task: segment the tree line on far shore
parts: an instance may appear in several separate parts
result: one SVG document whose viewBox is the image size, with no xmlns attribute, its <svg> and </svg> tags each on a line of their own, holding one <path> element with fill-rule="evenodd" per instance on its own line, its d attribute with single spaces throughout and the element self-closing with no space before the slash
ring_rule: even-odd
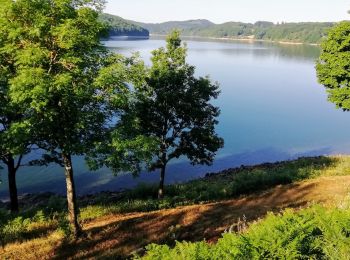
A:
<svg viewBox="0 0 350 260">
<path fill-rule="evenodd" d="M 327 36 L 328 30 L 336 24 L 331 22 L 309 22 L 291 23 L 283 22 L 275 24 L 271 22 L 263 21 L 259 21 L 254 23 L 232 22 L 228 22 L 220 24 L 216 24 L 206 20 L 190 20 L 188 21 L 173 21 L 153 24 L 151 23 L 130 22 L 140 26 L 148 30 L 152 34 L 157 34 L 164 35 L 169 33 L 174 28 L 178 28 L 183 36 L 203 37 L 243 39 L 249 39 L 273 41 L 282 41 L 303 43 L 318 44 Z"/>
</svg>

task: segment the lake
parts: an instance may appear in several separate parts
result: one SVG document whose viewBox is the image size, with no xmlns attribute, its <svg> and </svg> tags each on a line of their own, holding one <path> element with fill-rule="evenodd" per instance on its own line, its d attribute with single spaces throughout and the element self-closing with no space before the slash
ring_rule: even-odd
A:
<svg viewBox="0 0 350 260">
<path fill-rule="evenodd" d="M 225 147 L 218 152 L 213 166 L 191 166 L 184 158 L 173 162 L 169 165 L 166 183 L 179 182 L 202 176 L 209 172 L 213 172 L 232 167 L 291 159 L 303 156 L 325 155 L 349 152 L 350 137 L 348 130 L 350 126 L 350 114 L 337 110 L 333 104 L 328 102 L 324 88 L 317 83 L 314 64 L 319 54 L 319 48 L 315 46 L 297 45 L 284 45 L 259 42 L 219 41 L 198 41 L 186 38 L 188 46 L 188 62 L 196 66 L 196 76 L 210 75 L 211 79 L 220 83 L 221 95 L 215 103 L 221 110 L 217 131 L 225 141 Z M 106 190 L 116 190 L 134 187 L 137 183 L 150 182 L 158 182 L 158 173 L 144 173 L 137 179 L 127 175 L 115 177 L 106 168 L 95 172 L 89 172 L 82 158 L 75 158 L 74 162 L 77 193 L 81 195 Z M 49 167 L 22 168 L 18 174 L 18 188 L 19 194 L 48 191 L 65 194 L 65 186 L 63 169 L 53 165 Z M 113 51 L 127 55 L 138 51 L 149 65 L 150 51 L 166 44 L 163 39 L 151 39 L 134 41 L 109 41 L 103 43 Z M 7 198 L 7 184 L 6 171 L 1 170 L 0 198 Z"/>
</svg>

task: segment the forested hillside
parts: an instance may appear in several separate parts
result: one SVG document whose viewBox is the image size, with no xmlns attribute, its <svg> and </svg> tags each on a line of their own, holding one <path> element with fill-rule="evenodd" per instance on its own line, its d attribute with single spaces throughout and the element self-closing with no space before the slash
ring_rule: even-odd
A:
<svg viewBox="0 0 350 260">
<path fill-rule="evenodd" d="M 229 22 L 221 24 L 215 24 L 208 20 L 203 19 L 183 21 L 172 21 L 161 23 L 145 23 L 126 20 L 118 16 L 107 14 L 102 14 L 101 19 L 109 24 L 111 28 L 110 32 L 110 36 L 137 36 L 148 37 L 150 33 L 160 35 L 167 35 L 174 29 L 179 29 L 183 36 L 242 39 L 250 39 L 274 41 L 281 41 L 318 44 L 326 35 L 328 29 L 335 24 L 328 22 L 322 23 L 309 22 L 305 23 L 285 23 L 275 24 L 271 22 L 263 21 L 259 21 L 255 23 Z"/>
<path fill-rule="evenodd" d="M 261 21 L 254 23 L 229 22 L 221 24 L 215 24 L 205 20 L 189 20 L 191 21 L 177 22 L 169 22 L 158 24 L 135 23 L 149 30 L 151 34 L 166 34 L 174 28 L 180 29 L 183 36 L 197 36 L 204 37 L 227 38 L 246 38 L 262 40 L 281 41 L 312 43 L 320 43 L 323 37 L 325 37 L 329 28 L 334 24 L 332 23 L 288 23 L 274 24 L 270 22 Z"/>
<path fill-rule="evenodd" d="M 109 36 L 131 36 L 148 37 L 150 32 L 146 29 L 134 23 L 127 21 L 120 17 L 113 15 L 107 14 L 103 14 L 99 17 L 102 21 L 107 23 L 110 27 Z"/>
<path fill-rule="evenodd" d="M 211 27 L 215 25 L 215 24 L 207 20 L 203 19 L 197 19 L 199 20 L 177 21 L 172 21 L 161 23 L 144 23 L 129 21 L 132 23 L 134 23 L 144 28 L 147 28 L 151 33 L 158 34 L 167 34 L 174 29 L 174 28 L 179 29 L 186 33 L 186 35 L 195 35 L 200 32 L 200 31 Z"/>
</svg>

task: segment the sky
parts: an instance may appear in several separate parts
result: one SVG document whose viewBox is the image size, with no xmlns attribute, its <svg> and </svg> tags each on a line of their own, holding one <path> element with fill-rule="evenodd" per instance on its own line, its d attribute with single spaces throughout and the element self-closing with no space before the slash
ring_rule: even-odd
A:
<svg viewBox="0 0 350 260">
<path fill-rule="evenodd" d="M 193 19 L 207 19 L 217 23 L 221 23 L 230 21 L 253 22 L 259 21 L 284 22 L 312 22 L 316 21 L 321 22 L 333 22 L 350 19 L 350 15 L 346 13 L 350 8 L 350 0 L 108 0 L 106 7 L 105 12 L 123 17 L 123 18 L 142 22 L 148 22 L 157 23 L 167 21 L 179 21 Z"/>
</svg>

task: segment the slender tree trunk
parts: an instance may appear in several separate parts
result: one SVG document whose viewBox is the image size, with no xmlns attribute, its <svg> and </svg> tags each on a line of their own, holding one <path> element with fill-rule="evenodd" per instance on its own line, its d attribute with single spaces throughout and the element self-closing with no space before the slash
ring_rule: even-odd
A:
<svg viewBox="0 0 350 260">
<path fill-rule="evenodd" d="M 79 237 L 82 233 L 81 228 L 78 223 L 78 210 L 76 202 L 76 197 L 74 181 L 73 174 L 73 168 L 72 164 L 71 155 L 68 155 L 64 154 L 62 155 L 64 164 L 66 181 L 67 193 L 68 213 L 70 225 L 73 233 L 74 238 L 75 238 Z"/>
<path fill-rule="evenodd" d="M 161 168 L 160 179 L 158 193 L 158 199 L 162 199 L 164 196 L 164 187 L 165 173 L 167 161 L 167 155 L 165 151 L 165 144 L 164 147 L 162 149 L 163 151 L 161 159 L 162 164 Z"/>
<path fill-rule="evenodd" d="M 158 199 L 162 199 L 164 196 L 164 186 L 165 172 L 166 166 L 164 166 L 166 165 L 162 166 L 160 174 L 160 179 L 158 193 Z"/>
<path fill-rule="evenodd" d="M 8 182 L 9 186 L 10 202 L 10 208 L 12 213 L 18 212 L 19 208 L 18 203 L 18 198 L 16 180 L 16 174 L 17 170 L 15 166 L 15 162 L 13 157 L 11 156 L 10 155 L 7 161 L 8 171 Z"/>
</svg>

